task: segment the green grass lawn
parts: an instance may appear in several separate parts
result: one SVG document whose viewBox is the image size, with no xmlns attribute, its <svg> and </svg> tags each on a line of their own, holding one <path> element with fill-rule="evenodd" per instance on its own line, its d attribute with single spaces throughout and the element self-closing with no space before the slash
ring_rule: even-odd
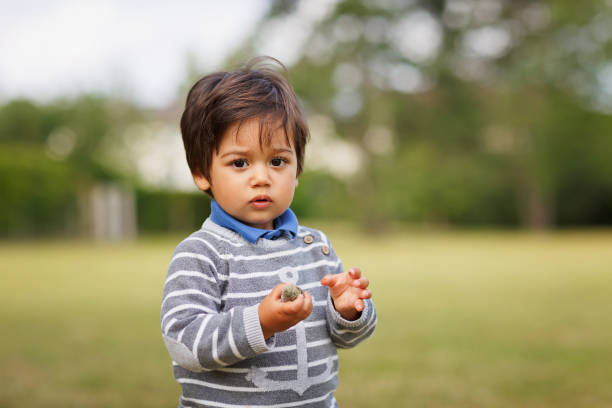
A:
<svg viewBox="0 0 612 408">
<path fill-rule="evenodd" d="M 319 224 L 329 234 L 346 267 L 359 266 L 370 279 L 379 315 L 378 329 L 373 337 L 355 349 L 340 351 L 341 373 L 337 397 L 342 407 L 612 407 L 612 232 L 566 232 L 551 234 L 504 232 L 399 232 L 383 238 L 366 236 L 346 227 L 329 228 Z M 180 387 L 173 382 L 169 357 L 164 349 L 159 328 L 159 303 L 168 260 L 180 237 L 142 239 L 125 245 L 59 241 L 0 243 L 0 407 L 176 407 Z"/>
</svg>

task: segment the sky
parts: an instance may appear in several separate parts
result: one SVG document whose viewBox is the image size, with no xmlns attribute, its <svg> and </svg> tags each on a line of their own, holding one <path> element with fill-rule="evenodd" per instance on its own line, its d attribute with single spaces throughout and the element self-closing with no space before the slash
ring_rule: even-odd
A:
<svg viewBox="0 0 612 408">
<path fill-rule="evenodd" d="M 207 71 L 219 68 L 223 60 L 252 33 L 258 21 L 267 12 L 266 0 L 226 0 L 222 1 L 200 0 L 186 0 L 178 2 L 133 0 L 129 1 L 109 0 L 38 0 L 18 1 L 0 0 L 0 102 L 17 97 L 25 97 L 44 102 L 62 96 L 69 96 L 84 92 L 100 92 L 128 98 L 144 106 L 161 109 L 176 100 L 178 88 L 186 76 L 188 58 L 192 59 L 201 70 Z"/>
</svg>

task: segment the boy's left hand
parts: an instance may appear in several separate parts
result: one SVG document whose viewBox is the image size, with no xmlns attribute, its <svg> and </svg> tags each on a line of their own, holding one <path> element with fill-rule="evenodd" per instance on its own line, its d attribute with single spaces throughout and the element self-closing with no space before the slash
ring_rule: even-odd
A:
<svg viewBox="0 0 612 408">
<path fill-rule="evenodd" d="M 361 275 L 359 268 L 351 268 L 348 272 L 332 275 L 326 275 L 320 280 L 321 285 L 329 287 L 331 297 L 333 301 L 335 308 L 345 320 L 356 320 L 365 307 L 364 299 L 369 299 L 372 295 L 371 291 L 367 290 L 369 284 L 369 280 Z"/>
</svg>

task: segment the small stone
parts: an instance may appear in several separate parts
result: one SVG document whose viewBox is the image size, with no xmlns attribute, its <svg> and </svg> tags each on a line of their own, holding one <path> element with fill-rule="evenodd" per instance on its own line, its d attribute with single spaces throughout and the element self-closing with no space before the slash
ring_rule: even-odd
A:
<svg viewBox="0 0 612 408">
<path fill-rule="evenodd" d="M 294 300 L 298 297 L 298 295 L 302 293 L 302 290 L 297 286 L 293 284 L 288 284 L 282 288 L 281 299 L 282 302 L 290 302 Z"/>
</svg>

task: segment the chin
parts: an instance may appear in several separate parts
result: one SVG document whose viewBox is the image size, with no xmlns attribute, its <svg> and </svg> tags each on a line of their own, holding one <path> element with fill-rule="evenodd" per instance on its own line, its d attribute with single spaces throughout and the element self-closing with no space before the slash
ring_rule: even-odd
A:
<svg viewBox="0 0 612 408">
<path fill-rule="evenodd" d="M 239 218 L 239 220 L 248 225 L 253 226 L 257 228 L 261 228 L 265 225 L 269 223 L 273 223 L 274 218 L 270 219 L 266 218 L 267 219 L 263 219 L 243 218 Z"/>
</svg>

